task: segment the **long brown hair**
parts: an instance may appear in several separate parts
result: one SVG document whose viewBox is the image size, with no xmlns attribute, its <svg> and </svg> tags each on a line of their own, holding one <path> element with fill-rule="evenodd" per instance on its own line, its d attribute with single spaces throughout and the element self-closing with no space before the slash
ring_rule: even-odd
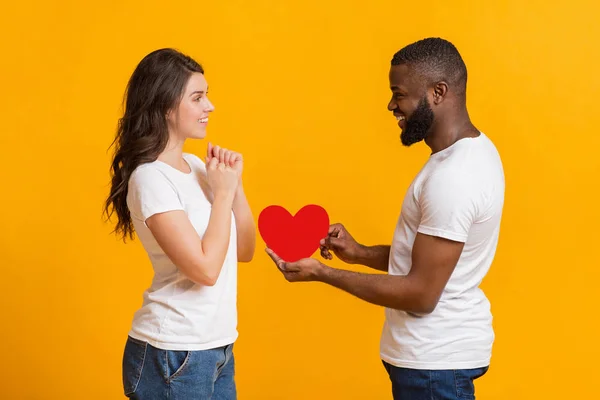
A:
<svg viewBox="0 0 600 400">
<path fill-rule="evenodd" d="M 127 237 L 133 239 L 134 230 L 129 210 L 126 202 L 129 178 L 135 169 L 142 164 L 155 161 L 164 150 L 169 138 L 166 115 L 170 111 L 176 109 L 183 95 L 187 83 L 193 72 L 204 73 L 202 66 L 191 58 L 173 49 L 167 48 L 151 52 L 140 61 L 129 80 L 124 97 L 124 114 L 119 120 L 115 138 L 110 147 L 114 147 L 114 153 L 111 165 L 111 188 L 104 207 L 104 215 L 108 221 L 115 212 L 118 220 L 113 231 L 125 241 Z"/>
</svg>

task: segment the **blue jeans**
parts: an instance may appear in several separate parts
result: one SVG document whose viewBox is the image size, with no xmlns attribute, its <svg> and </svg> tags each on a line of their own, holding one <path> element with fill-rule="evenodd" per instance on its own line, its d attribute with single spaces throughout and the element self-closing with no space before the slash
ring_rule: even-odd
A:
<svg viewBox="0 0 600 400">
<path fill-rule="evenodd" d="M 384 366 L 388 372 L 392 385 L 393 400 L 475 400 L 475 390 L 473 381 L 487 373 L 488 367 L 472 369 L 452 370 L 420 370 L 396 367 L 389 364 L 383 360 Z"/>
<path fill-rule="evenodd" d="M 159 349 L 145 342 L 128 337 L 123 355 L 123 385 L 125 395 L 131 399 L 146 400 L 160 400 L 164 399 L 175 400 L 235 400 L 237 395 L 234 377 L 234 367 L 233 344 L 213 349 L 197 351 L 172 351 Z"/>
</svg>

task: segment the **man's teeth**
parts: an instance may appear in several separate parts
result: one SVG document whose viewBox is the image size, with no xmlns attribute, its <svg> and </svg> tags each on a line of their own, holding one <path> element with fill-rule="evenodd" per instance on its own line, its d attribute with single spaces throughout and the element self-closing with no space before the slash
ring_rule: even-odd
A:
<svg viewBox="0 0 600 400">
<path fill-rule="evenodd" d="M 403 116 L 397 116 L 396 118 L 398 121 L 405 120 L 405 117 Z"/>
<path fill-rule="evenodd" d="M 208 117 L 204 118 L 202 118 L 198 120 L 198 122 L 203 123 L 209 122 L 208 121 Z"/>
</svg>

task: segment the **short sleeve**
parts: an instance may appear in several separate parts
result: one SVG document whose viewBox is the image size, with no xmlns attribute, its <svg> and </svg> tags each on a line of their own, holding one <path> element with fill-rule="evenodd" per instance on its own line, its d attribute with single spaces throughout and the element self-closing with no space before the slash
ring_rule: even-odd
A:
<svg viewBox="0 0 600 400">
<path fill-rule="evenodd" d="M 477 194 L 476 185 L 472 180 L 470 174 L 452 171 L 444 171 L 433 175 L 422 185 L 418 200 L 421 212 L 421 219 L 418 232 L 432 236 L 436 236 L 459 242 L 466 242 L 472 224 L 475 219 Z"/>
<path fill-rule="evenodd" d="M 132 216 L 143 221 L 156 214 L 176 210 L 185 210 L 175 187 L 163 172 L 155 168 L 147 166 L 138 169 L 133 173 L 129 181 L 127 201 L 130 212 Z"/>
<path fill-rule="evenodd" d="M 199 170 L 205 173 L 206 171 L 206 166 L 203 160 L 202 160 L 197 156 L 195 154 L 189 153 L 184 153 L 184 158 L 198 170 Z"/>
</svg>

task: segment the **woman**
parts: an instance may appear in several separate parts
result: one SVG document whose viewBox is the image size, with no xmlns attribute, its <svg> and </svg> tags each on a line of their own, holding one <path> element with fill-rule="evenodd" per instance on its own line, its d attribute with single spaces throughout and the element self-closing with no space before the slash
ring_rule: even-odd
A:
<svg viewBox="0 0 600 400">
<path fill-rule="evenodd" d="M 254 220 L 242 186 L 243 159 L 240 154 L 209 144 L 205 163 L 194 155 L 182 152 L 186 139 L 204 139 L 210 112 L 215 110 L 207 96 L 208 88 L 203 69 L 195 60 L 173 49 L 161 49 L 148 54 L 138 65 L 129 81 L 125 98 L 125 112 L 118 125 L 112 169 L 112 186 L 104 209 L 108 218 L 115 212 L 118 219 L 115 230 L 124 240 L 135 232 L 147 252 L 154 270 L 152 284 L 144 293 L 142 307 L 135 313 L 123 356 L 123 380 L 125 395 L 134 399 L 236 399 L 232 345 L 238 336 L 236 306 L 237 262 L 250 262 L 256 249 Z"/>
</svg>

